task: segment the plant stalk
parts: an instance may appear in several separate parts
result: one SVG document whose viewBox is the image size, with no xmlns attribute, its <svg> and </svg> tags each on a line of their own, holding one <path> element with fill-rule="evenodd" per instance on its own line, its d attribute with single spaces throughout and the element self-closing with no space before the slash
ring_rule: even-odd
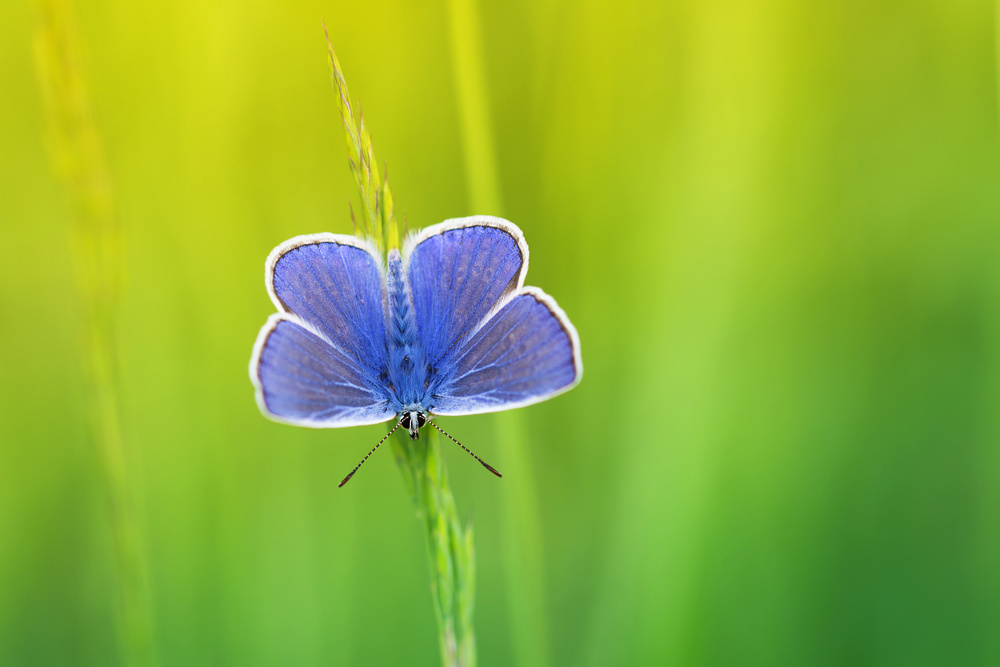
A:
<svg viewBox="0 0 1000 667">
<path fill-rule="evenodd" d="M 476 644 L 473 623 L 473 613 L 475 593 L 475 555 L 472 525 L 462 527 L 450 488 L 437 432 L 428 428 L 413 442 L 405 431 L 400 430 L 392 440 L 393 450 L 414 504 L 414 508 L 425 534 L 431 571 L 431 591 L 439 633 L 439 645 L 443 666 L 448 667 L 474 667 L 476 663 Z"/>
<path fill-rule="evenodd" d="M 417 441 L 411 441 L 406 431 L 401 429 L 390 441 L 425 535 L 430 567 L 432 600 L 439 633 L 439 645 L 443 666 L 448 667 L 474 667 L 476 663 L 476 645 L 473 622 L 475 591 L 475 554 L 472 526 L 462 526 L 451 490 L 437 432 L 427 427 Z M 327 35 L 328 54 L 332 81 L 338 97 L 338 106 L 345 129 L 350 167 L 355 178 L 362 204 L 362 228 L 365 234 L 375 239 L 384 253 L 399 246 L 400 240 L 387 178 L 379 174 L 370 136 L 359 111 L 356 119 L 341 67 Z"/>
</svg>

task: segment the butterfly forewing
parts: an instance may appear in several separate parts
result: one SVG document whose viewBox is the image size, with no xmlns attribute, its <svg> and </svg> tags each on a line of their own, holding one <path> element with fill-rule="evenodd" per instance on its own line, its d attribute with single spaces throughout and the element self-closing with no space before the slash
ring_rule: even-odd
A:
<svg viewBox="0 0 1000 667">
<path fill-rule="evenodd" d="M 526 260 L 526 246 L 500 223 L 505 224 L 520 236 L 516 227 L 508 223 L 483 216 L 430 227 L 419 236 L 408 257 L 407 277 L 411 290 L 419 338 L 430 365 L 437 369 L 478 327 L 504 296 L 520 285 Z"/>
<path fill-rule="evenodd" d="M 276 249 L 268 263 L 272 268 L 269 285 L 273 299 L 280 310 L 294 313 L 313 327 L 334 346 L 377 374 L 385 365 L 385 317 L 383 305 L 384 280 L 372 251 L 359 245 L 359 240 L 350 237 L 327 234 L 295 238 Z"/>
</svg>

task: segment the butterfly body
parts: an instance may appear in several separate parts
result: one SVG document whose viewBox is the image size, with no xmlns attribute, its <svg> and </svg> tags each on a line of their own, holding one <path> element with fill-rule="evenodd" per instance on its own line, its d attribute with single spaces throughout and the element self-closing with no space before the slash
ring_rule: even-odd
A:
<svg viewBox="0 0 1000 667">
<path fill-rule="evenodd" d="M 392 248 L 384 261 L 373 245 L 351 236 L 319 234 L 293 238 L 274 249 L 266 261 L 265 276 L 269 294 L 279 312 L 271 316 L 259 333 L 250 362 L 250 375 L 262 413 L 275 421 L 318 428 L 371 424 L 394 419 L 415 438 L 430 416 L 472 414 L 519 407 L 545 400 L 577 385 L 583 372 L 577 331 L 553 299 L 537 288 L 523 286 L 529 251 L 519 228 L 506 220 L 478 215 L 435 225 L 409 238 L 401 251 Z"/>
<path fill-rule="evenodd" d="M 433 407 L 430 395 L 430 374 L 425 352 L 419 340 L 411 295 L 403 270 L 402 259 L 398 250 L 394 249 L 389 252 L 387 263 L 387 283 L 389 318 L 387 341 L 388 350 L 386 375 L 388 379 L 389 409 L 399 416 L 412 412 L 425 412 Z"/>
</svg>

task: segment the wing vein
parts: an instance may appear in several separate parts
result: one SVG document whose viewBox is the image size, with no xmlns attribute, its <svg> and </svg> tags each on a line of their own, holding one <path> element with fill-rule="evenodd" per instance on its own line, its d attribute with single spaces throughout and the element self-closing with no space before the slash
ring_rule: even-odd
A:
<svg viewBox="0 0 1000 667">
<path fill-rule="evenodd" d="M 333 370 L 331 366 L 317 357 L 310 351 L 294 341 L 288 340 L 288 344 L 298 349 L 304 354 L 322 367 L 329 370 L 333 373 L 340 376 L 347 385 L 353 387 L 362 392 L 371 394 L 371 389 L 353 384 L 344 375 Z M 300 364 L 300 365 L 309 370 L 322 379 L 323 377 L 319 372 Z M 355 368 L 354 370 L 359 372 L 361 370 Z"/>
<path fill-rule="evenodd" d="M 529 309 L 518 320 L 508 327 L 506 332 L 501 336 L 484 352 L 480 355 L 479 359 L 484 359 L 499 345 L 505 341 L 506 337 L 516 329 L 522 322 L 533 314 Z M 502 319 L 499 313 L 491 319 L 484 327 L 491 327 L 486 331 L 481 330 L 483 337 L 492 332 L 497 326 L 497 324 L 492 324 L 494 320 Z M 460 361 L 465 359 L 475 349 L 475 345 L 470 343 L 456 360 L 456 364 Z"/>
</svg>

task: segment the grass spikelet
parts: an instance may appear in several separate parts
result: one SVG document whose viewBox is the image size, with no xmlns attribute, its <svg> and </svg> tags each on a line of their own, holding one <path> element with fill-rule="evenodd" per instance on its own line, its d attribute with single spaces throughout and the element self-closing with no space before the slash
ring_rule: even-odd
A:
<svg viewBox="0 0 1000 667">
<path fill-rule="evenodd" d="M 359 191 L 362 207 L 361 226 L 364 234 L 374 239 L 384 251 L 399 246 L 399 235 L 392 207 L 392 201 L 387 178 L 380 177 L 371 139 L 360 104 L 356 118 L 346 82 L 327 30 L 324 23 L 324 33 L 326 40 L 332 82 L 337 94 L 337 103 L 345 130 L 349 165 Z"/>
</svg>

